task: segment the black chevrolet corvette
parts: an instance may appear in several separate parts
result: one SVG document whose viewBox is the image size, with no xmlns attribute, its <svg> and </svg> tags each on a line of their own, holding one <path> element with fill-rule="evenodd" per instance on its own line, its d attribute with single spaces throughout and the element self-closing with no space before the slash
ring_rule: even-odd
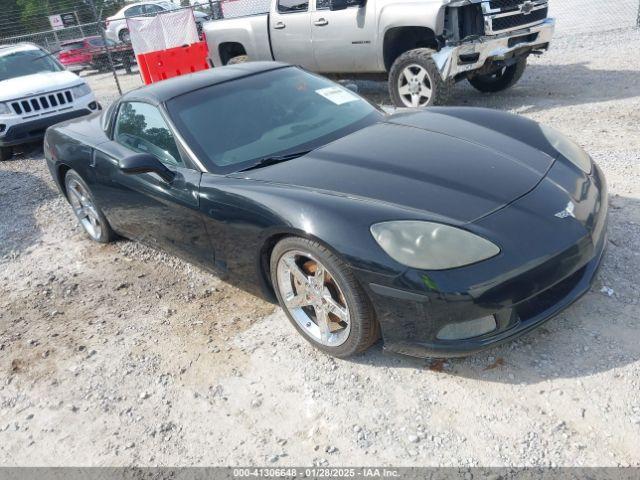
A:
<svg viewBox="0 0 640 480">
<path fill-rule="evenodd" d="M 606 246 L 607 190 L 603 174 L 582 149 L 555 131 L 524 118 L 492 110 L 465 108 L 438 108 L 387 115 L 351 91 L 298 68 L 274 63 L 250 63 L 220 68 L 162 82 L 126 94 L 102 114 L 63 123 L 46 131 L 45 152 L 51 173 L 89 236 L 99 242 L 109 242 L 118 235 L 168 250 L 196 264 L 225 275 L 229 281 L 273 301 L 277 299 L 296 329 L 317 348 L 341 358 L 364 350 L 382 336 L 386 350 L 416 356 L 462 356 L 508 340 L 533 329 L 572 303 L 589 289 Z"/>
</svg>

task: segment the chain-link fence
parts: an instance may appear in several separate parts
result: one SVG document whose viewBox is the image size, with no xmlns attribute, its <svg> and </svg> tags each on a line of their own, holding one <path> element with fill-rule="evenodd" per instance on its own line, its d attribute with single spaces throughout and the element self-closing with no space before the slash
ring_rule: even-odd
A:
<svg viewBox="0 0 640 480">
<path fill-rule="evenodd" d="M 550 0 L 550 15 L 556 18 L 557 22 L 556 34 L 561 37 L 571 35 L 602 32 L 618 29 L 625 29 L 638 28 L 640 24 L 640 0 Z"/>
</svg>

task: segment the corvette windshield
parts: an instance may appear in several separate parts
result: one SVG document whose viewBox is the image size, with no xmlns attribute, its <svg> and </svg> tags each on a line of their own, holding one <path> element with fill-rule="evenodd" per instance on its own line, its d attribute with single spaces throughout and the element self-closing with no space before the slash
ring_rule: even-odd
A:
<svg viewBox="0 0 640 480">
<path fill-rule="evenodd" d="M 46 52 L 39 49 L 30 49 L 10 53 L 3 55 L 0 54 L 0 81 L 45 72 L 57 72 L 64 69 Z"/>
<path fill-rule="evenodd" d="M 384 115 L 356 94 L 325 79 L 293 67 L 276 70 L 205 88 L 188 93 L 170 101 L 167 105 L 169 112 L 177 127 L 199 158 L 203 159 L 212 170 L 221 173 L 238 171 L 256 164 L 261 159 L 315 149 L 343 136 L 380 120 Z"/>
</svg>

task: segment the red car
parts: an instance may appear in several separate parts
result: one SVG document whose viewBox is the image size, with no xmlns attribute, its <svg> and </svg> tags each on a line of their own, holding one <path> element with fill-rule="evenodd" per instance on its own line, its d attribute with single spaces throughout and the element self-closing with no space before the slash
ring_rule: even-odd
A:
<svg viewBox="0 0 640 480">
<path fill-rule="evenodd" d="M 103 39 L 99 36 L 84 37 L 86 38 L 65 41 L 61 43 L 61 49 L 58 55 L 60 62 L 69 70 L 77 72 L 90 69 L 95 70 L 103 70 L 109 68 L 109 63 L 107 53 Z M 107 39 L 107 44 L 110 48 L 113 61 L 115 65 L 124 67 L 129 73 L 132 64 L 135 63 L 135 55 L 131 46 L 127 44 L 118 44 Z"/>
</svg>

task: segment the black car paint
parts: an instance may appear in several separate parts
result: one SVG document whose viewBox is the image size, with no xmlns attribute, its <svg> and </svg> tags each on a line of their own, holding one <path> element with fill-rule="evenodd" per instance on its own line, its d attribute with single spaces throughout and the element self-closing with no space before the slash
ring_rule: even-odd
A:
<svg viewBox="0 0 640 480">
<path fill-rule="evenodd" d="M 97 115 L 49 129 L 46 142 L 50 169 L 61 187 L 64 170 L 72 167 L 85 179 L 114 229 L 121 234 L 170 251 L 198 265 L 225 275 L 230 282 L 273 301 L 268 272 L 269 250 L 281 236 L 299 235 L 319 240 L 348 263 L 372 299 L 387 350 L 419 356 L 445 356 L 469 354 L 530 330 L 582 295 L 591 283 L 603 251 L 607 208 L 606 184 L 597 166 L 587 175 L 558 154 L 542 135 L 536 122 L 500 112 L 485 109 L 437 108 L 418 113 L 396 115 L 292 161 L 238 174 L 220 175 L 189 169 L 177 171 L 177 179 L 169 185 L 152 174 L 125 175 L 118 169 L 118 159 L 132 153 L 109 139 Z M 377 244 L 368 230 L 373 223 L 401 219 L 438 221 L 463 227 L 496 243 L 502 252 L 490 260 L 448 271 L 419 271 L 396 263 Z M 496 313 L 500 328 L 484 337 L 454 342 L 440 342 L 434 335 L 443 325 Z M 542 295 L 561 290 L 551 306 L 532 306 Z M 576 203 L 575 218 L 556 218 L 570 199 Z M 164 85 L 155 101 L 159 105 L 176 91 L 176 85 Z M 154 101 L 148 89 L 130 94 L 133 99 Z"/>
</svg>

